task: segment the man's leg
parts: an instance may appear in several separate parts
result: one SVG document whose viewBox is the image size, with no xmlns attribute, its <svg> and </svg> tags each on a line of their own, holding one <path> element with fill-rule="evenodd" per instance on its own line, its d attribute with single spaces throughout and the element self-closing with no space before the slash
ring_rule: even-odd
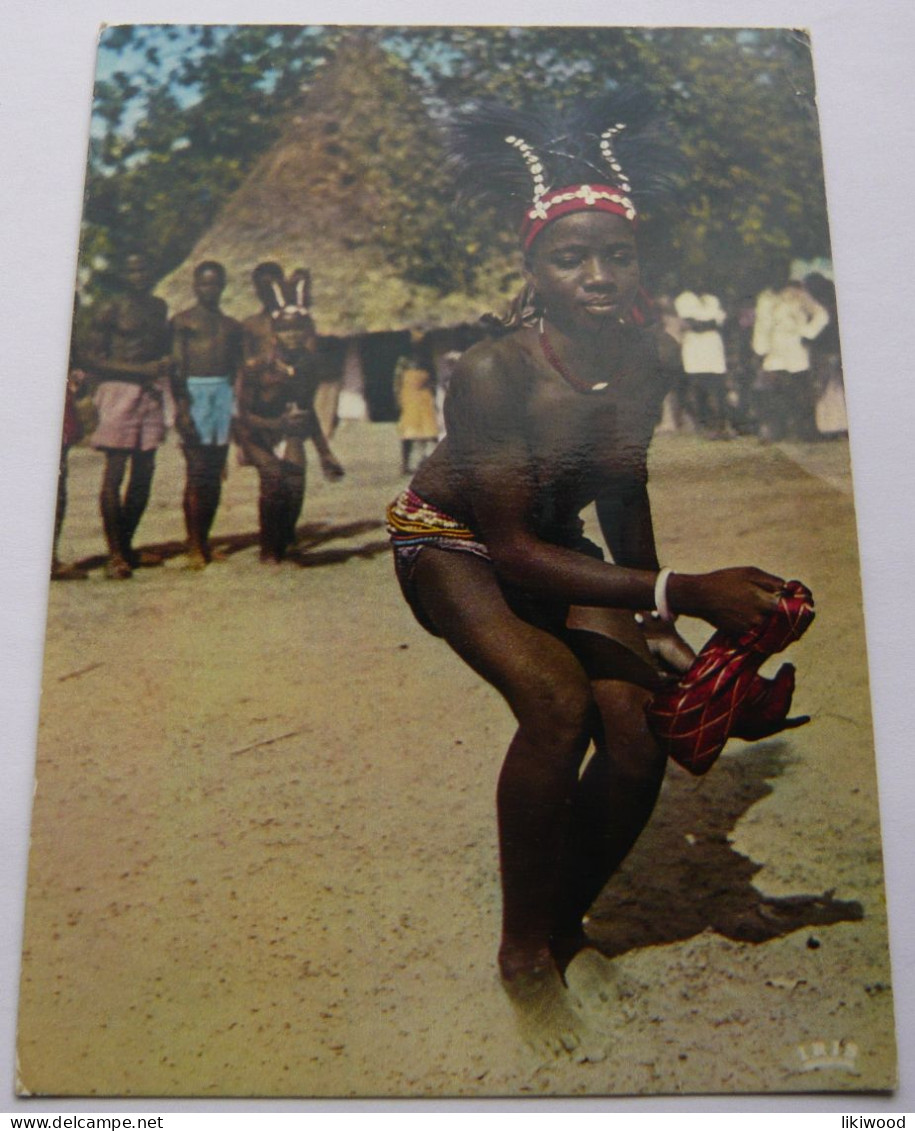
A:
<svg viewBox="0 0 915 1131">
<path fill-rule="evenodd" d="M 52 563 L 52 570 L 59 562 L 58 549 L 67 503 L 68 457 L 69 448 L 67 444 L 62 444 L 61 449 L 58 478 L 53 540 Z"/>
<path fill-rule="evenodd" d="M 146 451 L 135 449 L 130 454 L 131 469 L 128 484 L 121 510 L 121 543 L 124 556 L 129 563 L 136 564 L 132 544 L 134 535 L 148 503 L 155 466 L 155 449 Z"/>
<path fill-rule="evenodd" d="M 726 438 L 729 434 L 729 416 L 727 374 L 711 374 L 711 392 L 715 422 L 715 430 L 719 438 Z"/>
<path fill-rule="evenodd" d="M 283 554 L 294 545 L 296 538 L 296 527 L 302 512 L 305 492 L 306 474 L 304 466 L 283 460 L 282 467 L 284 509 L 283 518 Z"/>
<path fill-rule="evenodd" d="M 229 449 L 229 445 L 208 445 L 204 450 L 206 454 L 206 472 L 202 503 L 202 520 L 207 559 L 212 561 L 212 552 L 209 542 L 209 536 L 221 499 L 222 485 Z"/>
<path fill-rule="evenodd" d="M 106 569 L 107 576 L 113 579 L 125 579 L 131 577 L 131 568 L 128 562 L 123 539 L 123 519 L 120 492 L 131 451 L 120 449 L 106 449 L 105 454 L 105 463 L 99 500 L 104 534 L 108 548 L 109 560 Z"/>
<path fill-rule="evenodd" d="M 694 414 L 698 428 L 704 432 L 709 428 L 709 418 L 707 388 L 703 375 L 694 373 L 691 378 L 692 401 L 694 408 Z"/>
<path fill-rule="evenodd" d="M 688 426 L 695 427 L 696 423 L 692 414 L 693 410 L 690 392 L 690 382 L 688 376 L 683 373 L 674 377 L 674 407 L 673 412 L 675 429 L 679 431 Z"/>
<path fill-rule="evenodd" d="M 203 528 L 201 486 L 204 474 L 202 447 L 196 444 L 183 444 L 182 448 L 186 463 L 186 479 L 182 503 L 188 544 L 188 566 L 193 569 L 202 569 L 207 565 L 206 546 L 206 538 Z"/>
<path fill-rule="evenodd" d="M 69 444 L 62 444 L 59 467 L 53 541 L 51 576 L 51 580 L 68 580 L 85 579 L 89 576 L 85 570 L 71 563 L 62 563 L 59 558 L 59 542 L 67 505 L 68 465 Z"/>
<path fill-rule="evenodd" d="M 693 379 L 697 412 L 702 429 L 709 432 L 714 438 L 722 432 L 724 425 L 722 387 L 723 379 L 722 375 L 711 373 L 696 374 Z"/>
<path fill-rule="evenodd" d="M 266 562 L 278 562 L 282 560 L 285 549 L 284 540 L 285 530 L 284 526 L 285 504 L 281 467 L 278 459 L 270 453 L 269 458 L 259 457 L 257 461 L 257 468 L 260 480 L 259 513 L 260 559 Z"/>
<path fill-rule="evenodd" d="M 784 371 L 779 371 L 773 375 L 771 440 L 776 441 L 782 441 L 787 438 L 791 421 L 793 389 L 791 383 L 791 375 Z"/>
<path fill-rule="evenodd" d="M 795 403 L 798 439 L 807 442 L 812 442 L 818 439 L 819 435 L 816 420 L 817 388 L 814 373 L 809 369 L 795 375 Z"/>
<path fill-rule="evenodd" d="M 193 568 L 202 568 L 210 561 L 209 533 L 220 501 L 222 475 L 229 447 L 221 445 L 184 445 L 184 452 L 187 464 L 187 474 L 183 504 L 188 539 L 189 563 Z"/>
</svg>

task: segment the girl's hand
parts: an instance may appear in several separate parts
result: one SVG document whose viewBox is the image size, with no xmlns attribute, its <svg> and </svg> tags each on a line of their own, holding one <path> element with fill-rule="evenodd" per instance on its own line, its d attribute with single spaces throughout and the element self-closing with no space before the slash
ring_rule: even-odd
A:
<svg viewBox="0 0 915 1131">
<path fill-rule="evenodd" d="M 760 625 L 775 606 L 784 581 L 755 567 L 735 567 L 697 575 L 672 574 L 668 583 L 668 600 L 674 612 L 698 617 L 733 635 L 739 635 Z"/>
<path fill-rule="evenodd" d="M 672 624 L 649 615 L 645 615 L 642 624 L 643 631 L 649 650 L 663 668 L 679 675 L 685 672 L 695 660 L 695 653 L 688 643 L 681 637 Z"/>
</svg>

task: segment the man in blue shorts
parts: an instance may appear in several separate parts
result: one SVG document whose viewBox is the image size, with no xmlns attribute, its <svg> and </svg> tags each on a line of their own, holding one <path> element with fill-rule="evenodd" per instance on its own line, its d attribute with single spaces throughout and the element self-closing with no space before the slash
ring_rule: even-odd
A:
<svg viewBox="0 0 915 1131">
<path fill-rule="evenodd" d="M 221 263 L 205 260 L 194 270 L 194 290 L 197 300 L 196 305 L 176 315 L 172 321 L 174 367 L 172 389 L 176 404 L 176 423 L 187 465 L 187 473 L 183 503 L 188 540 L 188 568 L 198 570 L 204 569 L 214 556 L 209 540 L 209 533 L 220 501 L 222 480 L 226 464 L 234 406 L 234 384 L 242 358 L 242 325 L 220 311 L 219 302 L 226 283 L 226 272 Z"/>
</svg>

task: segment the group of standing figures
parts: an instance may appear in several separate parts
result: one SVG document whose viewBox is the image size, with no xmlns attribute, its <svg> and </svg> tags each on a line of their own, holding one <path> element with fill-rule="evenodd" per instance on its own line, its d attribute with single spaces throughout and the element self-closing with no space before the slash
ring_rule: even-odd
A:
<svg viewBox="0 0 915 1131">
<path fill-rule="evenodd" d="M 174 401 L 175 423 L 187 465 L 183 502 L 190 568 L 203 569 L 217 556 L 208 537 L 219 505 L 230 440 L 238 442 L 244 461 L 255 468 L 260 478 L 259 509 L 260 557 L 265 562 L 281 562 L 293 542 L 304 499 L 306 472 L 305 441 L 313 442 L 325 476 L 335 480 L 345 473 L 331 451 L 313 404 L 326 367 L 309 308 L 309 273 L 298 269 L 287 279 L 281 266 L 272 262 L 259 264 L 251 276 L 262 310 L 241 323 L 223 313 L 219 306 L 227 275 L 221 263 L 206 260 L 195 268 L 193 282 L 196 304 L 169 319 L 165 302 L 151 293 L 152 279 L 146 257 L 137 253 L 126 258 L 122 293 L 101 307 L 91 321 L 86 341 L 72 346 L 51 577 L 73 579 L 86 576 L 80 568 L 60 562 L 56 550 L 66 502 L 67 449 L 80 437 L 72 396 L 91 374 L 98 420 L 90 442 L 106 456 L 99 503 L 108 554 L 106 577 L 117 580 L 129 579 L 137 566 L 162 564 L 158 553 L 134 550 L 133 539 L 150 497 L 157 449 L 164 439 L 166 383 Z"/>
<path fill-rule="evenodd" d="M 251 274 L 261 310 L 240 323 L 219 309 L 227 272 L 216 260 L 199 263 L 192 276 L 196 303 L 169 320 L 165 302 L 151 294 L 152 278 L 145 255 L 133 254 L 125 259 L 122 292 L 93 315 L 85 342 L 73 344 L 67 395 L 51 577 L 62 580 L 86 577 L 85 570 L 58 559 L 57 546 L 66 505 L 68 450 L 82 436 L 73 398 L 91 374 L 98 422 L 90 442 L 106 456 L 99 503 L 108 553 L 106 577 L 129 579 L 136 567 L 162 563 L 155 551 L 135 551 L 132 541 L 149 499 L 157 450 L 166 432 L 165 393 L 170 390 L 187 471 L 183 500 L 190 568 L 200 570 L 220 555 L 208 538 L 220 500 L 230 440 L 239 444 L 242 460 L 255 468 L 260 478 L 259 529 L 261 560 L 279 563 L 288 553 L 303 506 L 306 478 L 305 442 L 311 439 L 327 479 L 343 476 L 314 408 L 318 385 L 334 377 L 334 360 L 323 350 L 309 311 L 309 275 L 300 268 L 287 279 L 279 263 L 261 262 Z M 755 432 L 762 441 L 810 440 L 846 431 L 834 288 L 822 275 L 765 289 L 754 302 L 727 304 L 698 285 L 655 301 L 648 316 L 680 346 L 680 374 L 673 373 L 660 427 L 697 430 L 714 439 Z M 415 332 L 394 373 L 403 474 L 415 471 L 444 435 L 443 396 L 459 353 L 449 352 L 436 368 L 422 333 Z"/>
<path fill-rule="evenodd" d="M 810 274 L 804 281 L 792 280 L 780 288 L 767 287 L 754 299 L 726 302 L 694 283 L 672 298 L 657 300 L 665 331 L 680 344 L 683 373 L 671 398 L 666 426 L 675 429 L 691 426 L 714 438 L 755 433 L 764 443 L 788 439 L 812 441 L 847 431 L 833 284 L 821 274 Z"/>
</svg>

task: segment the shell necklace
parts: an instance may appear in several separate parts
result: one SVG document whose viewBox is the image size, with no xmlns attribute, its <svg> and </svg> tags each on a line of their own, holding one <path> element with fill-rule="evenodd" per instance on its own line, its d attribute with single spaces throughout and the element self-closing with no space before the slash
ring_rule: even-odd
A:
<svg viewBox="0 0 915 1131">
<path fill-rule="evenodd" d="M 586 394 L 599 393 L 609 389 L 609 381 L 601 381 L 593 384 L 582 379 L 568 370 L 554 350 L 546 334 L 543 317 L 539 318 L 539 343 L 544 356 L 552 368 L 565 380 L 568 385 L 578 392 Z"/>
</svg>

